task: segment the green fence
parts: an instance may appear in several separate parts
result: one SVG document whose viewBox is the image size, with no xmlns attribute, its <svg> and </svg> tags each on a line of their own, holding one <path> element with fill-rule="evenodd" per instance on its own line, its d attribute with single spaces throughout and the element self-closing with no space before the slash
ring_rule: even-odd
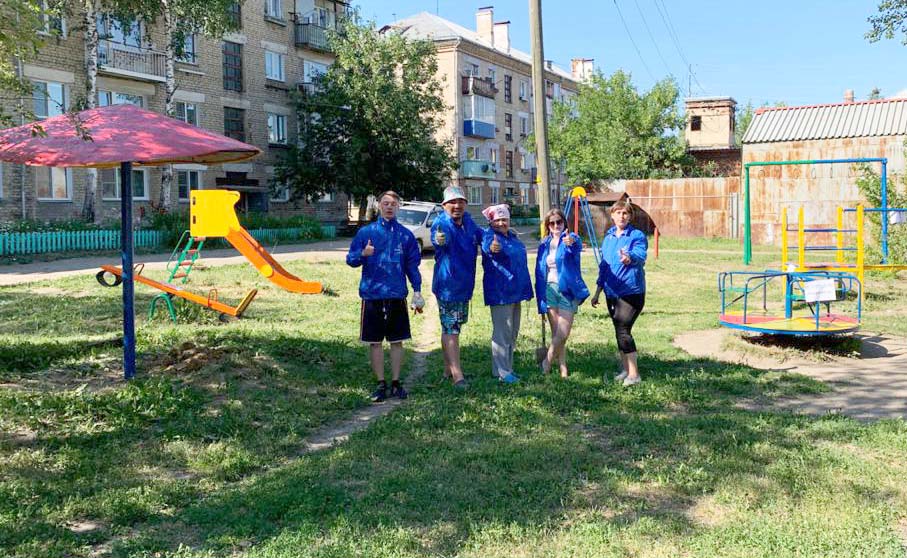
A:
<svg viewBox="0 0 907 558">
<path fill-rule="evenodd" d="M 11 232 L 0 233 L 0 256 L 7 256 L 65 252 L 118 250 L 120 246 L 120 230 L 84 230 L 82 231 L 56 231 L 15 233 Z M 308 239 L 307 233 L 311 229 L 299 228 L 288 228 L 284 229 L 256 229 L 249 232 L 260 242 L 272 245 L 279 241 Z M 148 248 L 163 247 L 164 232 L 153 230 L 137 230 L 133 232 L 135 248 Z M 336 225 L 321 225 L 322 238 L 336 238 Z"/>
</svg>

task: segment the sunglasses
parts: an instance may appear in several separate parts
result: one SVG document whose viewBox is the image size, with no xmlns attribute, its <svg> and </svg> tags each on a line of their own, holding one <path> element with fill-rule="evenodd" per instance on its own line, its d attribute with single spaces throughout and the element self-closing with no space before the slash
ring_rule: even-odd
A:
<svg viewBox="0 0 907 558">
<path fill-rule="evenodd" d="M 549 221 L 549 225 L 553 226 L 562 225 L 564 224 L 564 221 L 560 219 L 556 220 Z"/>
</svg>

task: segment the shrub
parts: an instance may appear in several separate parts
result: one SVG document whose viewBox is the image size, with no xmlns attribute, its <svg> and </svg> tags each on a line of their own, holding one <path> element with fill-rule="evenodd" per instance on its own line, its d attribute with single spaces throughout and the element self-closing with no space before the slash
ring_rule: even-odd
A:
<svg viewBox="0 0 907 558">
<path fill-rule="evenodd" d="M 881 207 L 881 180 L 878 172 L 868 164 L 862 164 L 858 167 L 860 175 L 856 182 L 861 193 L 870 207 Z M 907 225 L 902 224 L 888 227 L 888 263 L 902 263 L 907 262 Z M 888 185 L 887 200 L 889 208 L 907 208 L 907 174 L 902 175 L 888 174 Z M 874 242 L 866 248 L 872 259 L 881 259 L 881 221 L 883 217 L 883 213 L 873 212 L 867 214 L 867 223 Z"/>
</svg>

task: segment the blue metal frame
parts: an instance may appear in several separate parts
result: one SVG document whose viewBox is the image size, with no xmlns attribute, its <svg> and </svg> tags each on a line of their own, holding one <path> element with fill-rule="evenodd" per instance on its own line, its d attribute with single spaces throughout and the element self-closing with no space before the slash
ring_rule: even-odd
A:
<svg viewBox="0 0 907 558">
<path fill-rule="evenodd" d="M 134 309 L 134 287 L 132 217 L 132 162 L 123 162 L 120 166 L 121 198 L 121 249 L 123 300 L 123 335 L 124 357 L 124 376 L 127 381 L 134 377 L 136 369 L 136 363 Z"/>
<path fill-rule="evenodd" d="M 579 199 L 580 213 L 587 231 L 591 236 L 589 242 L 592 247 L 593 253 L 597 263 L 600 265 L 602 260 L 601 244 L 598 240 L 598 236 L 591 213 L 587 198 L 581 195 Z M 568 222 L 564 224 L 567 228 L 572 210 L 573 195 L 567 197 L 564 209 L 565 218 Z"/>
</svg>

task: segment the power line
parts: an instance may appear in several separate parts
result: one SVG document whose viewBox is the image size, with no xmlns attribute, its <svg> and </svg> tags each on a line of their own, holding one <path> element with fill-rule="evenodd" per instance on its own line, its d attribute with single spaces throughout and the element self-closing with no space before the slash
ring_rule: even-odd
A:
<svg viewBox="0 0 907 558">
<path fill-rule="evenodd" d="M 653 35 L 639 4 L 638 0 L 633 0 L 636 6 L 648 35 L 654 46 L 657 53 L 669 75 L 673 78 L 675 77 L 659 48 L 658 44 Z"/>
<path fill-rule="evenodd" d="M 613 0 L 617 12 L 630 41 L 645 69 L 653 81 L 657 81 L 654 75 L 649 68 L 644 59 L 633 37 L 617 3 L 617 0 Z"/>
<path fill-rule="evenodd" d="M 697 76 L 693 73 L 692 68 L 693 64 L 688 61 L 681 48 L 679 39 L 663 0 L 654 0 L 655 5 L 659 13 L 672 41 L 677 51 L 689 70 L 689 74 L 693 79 L 703 94 L 706 92 L 705 89 L 698 80 Z M 688 87 L 688 95 L 692 96 L 691 87 Z M 661 5 L 659 8 L 659 2 Z"/>
</svg>

